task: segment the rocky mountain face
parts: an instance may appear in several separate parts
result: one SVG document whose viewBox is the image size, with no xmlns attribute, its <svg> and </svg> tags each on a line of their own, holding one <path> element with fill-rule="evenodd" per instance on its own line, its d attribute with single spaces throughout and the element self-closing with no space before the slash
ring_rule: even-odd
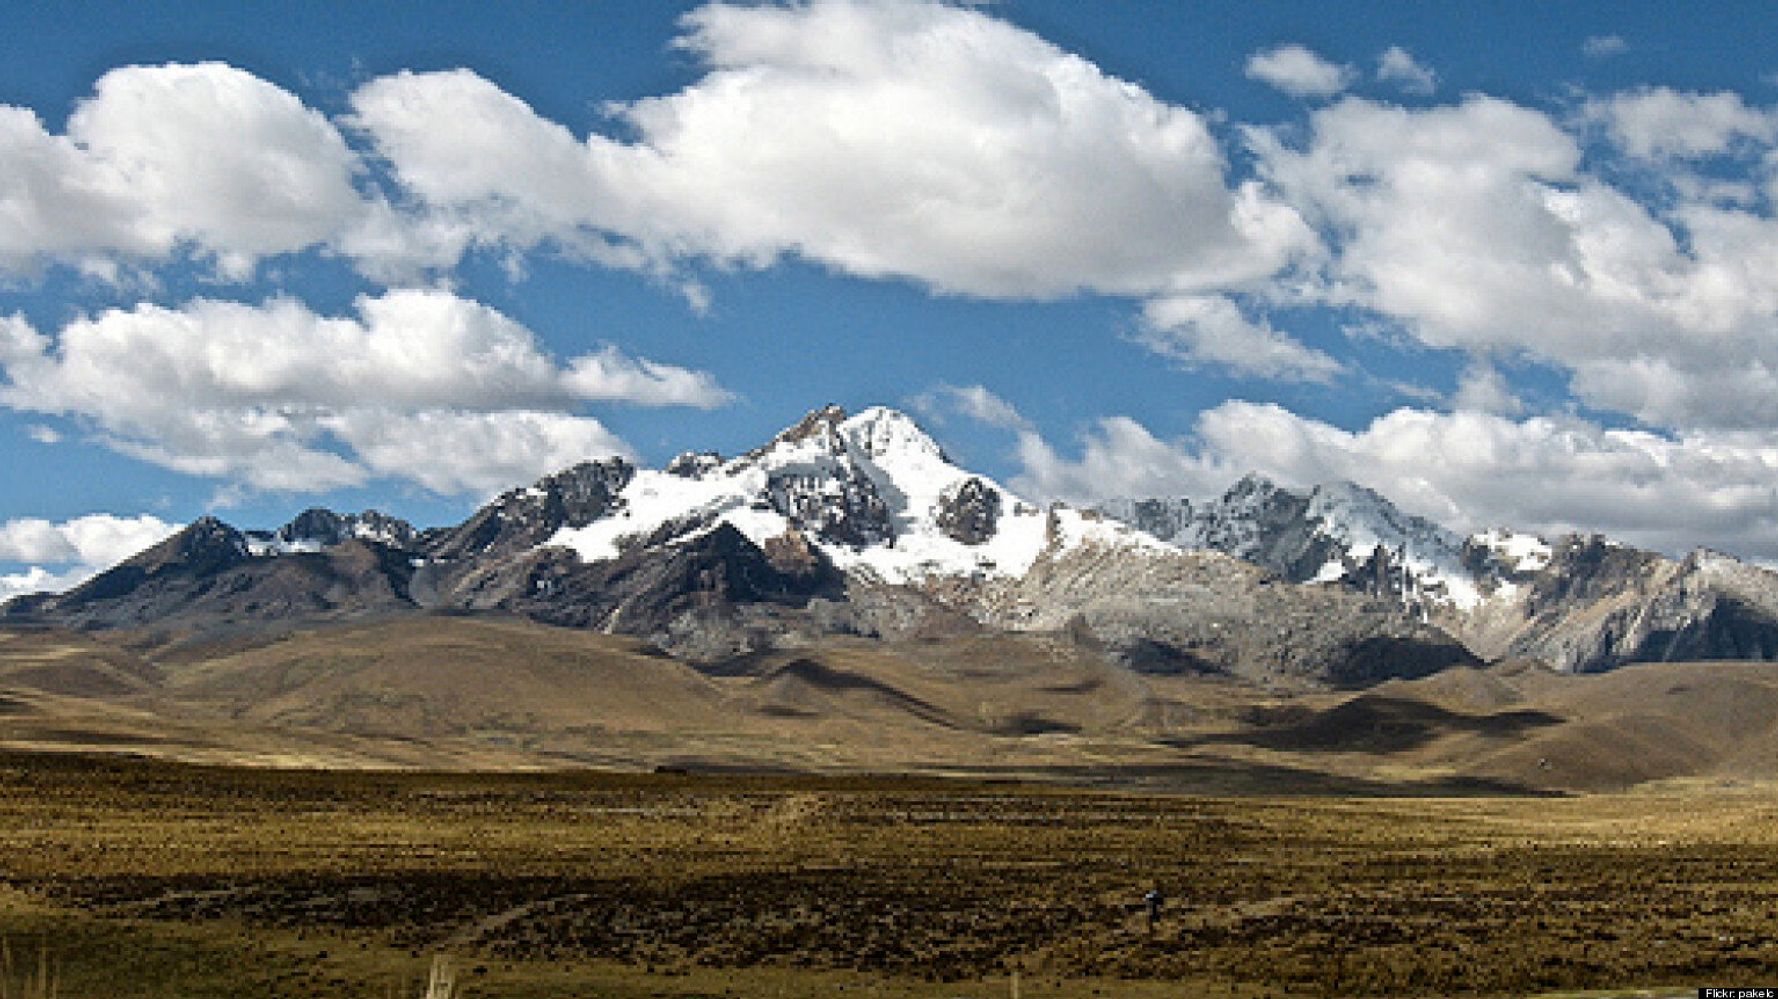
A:
<svg viewBox="0 0 1778 999">
<path fill-rule="evenodd" d="M 968 594 L 965 603 L 974 618 L 1007 631 L 1069 631 L 1140 671 L 1162 673 L 1226 673 L 1267 682 L 1309 677 L 1339 686 L 1364 686 L 1386 677 L 1416 677 L 1457 665 L 1477 665 L 1480 661 L 1448 633 L 1399 608 L 1346 588 L 1284 583 L 1257 567 L 1219 552 L 1124 547 L 1091 542 L 1044 554 L 1025 575 L 992 580 Z"/>
<path fill-rule="evenodd" d="M 249 554 L 261 555 L 317 552 L 355 538 L 374 541 L 396 548 L 413 548 L 417 538 L 416 530 L 405 521 L 373 510 L 357 514 L 341 514 L 322 508 L 310 508 L 276 531 L 243 531 Z"/>
<path fill-rule="evenodd" d="M 1106 515 L 1137 525 L 1184 549 L 1223 551 L 1292 582 L 1343 582 L 1372 594 L 1418 607 L 1453 603 L 1471 605 L 1481 596 L 1476 584 L 1489 582 L 1470 569 L 1465 539 L 1425 519 L 1406 514 L 1377 493 L 1351 483 L 1336 483 L 1302 491 L 1288 490 L 1258 475 L 1247 475 L 1215 501 L 1195 506 L 1185 499 L 1123 501 L 1104 505 Z"/>
<path fill-rule="evenodd" d="M 1553 541 L 1548 563 L 1503 587 L 1488 601 L 1456 619 L 1471 646 L 1489 655 L 1535 657 L 1567 671 L 1597 671 L 1629 662 L 1778 658 L 1778 575 L 1720 554 L 1699 549 L 1679 560 L 1622 546 L 1597 536 L 1571 535 Z"/>
<path fill-rule="evenodd" d="M 509 490 L 456 527 L 428 532 L 418 547 L 429 557 L 447 562 L 506 557 L 528 552 L 564 527 L 583 527 L 612 511 L 617 497 L 637 471 L 620 457 L 599 461 L 584 462 L 544 478 L 531 486 Z"/>
<path fill-rule="evenodd" d="M 1446 630 L 1482 659 L 1533 658 L 1567 671 L 1598 671 L 1636 660 L 1769 659 L 1778 653 L 1778 575 L 1719 554 L 1699 550 L 1680 560 L 1624 546 L 1597 536 L 1571 535 L 1548 540 L 1501 529 L 1463 536 L 1403 511 L 1371 490 L 1346 482 L 1295 491 L 1250 474 L 1217 500 L 1195 505 L 1184 499 L 1129 500 L 1105 505 L 1103 512 L 1187 549 L 1224 552 L 1263 568 L 1281 580 L 1351 590 L 1397 605 Z"/>
<path fill-rule="evenodd" d="M 413 570 L 408 554 L 381 541 L 350 536 L 326 545 L 310 539 L 272 554 L 256 553 L 256 543 L 247 535 L 213 517 L 204 517 L 171 537 L 63 594 L 21 599 L 4 606 L 0 619 L 36 620 L 88 629 L 214 630 L 260 626 L 263 622 L 404 612 L 412 608 L 407 586 Z"/>
<path fill-rule="evenodd" d="M 91 628 L 230 625 L 434 610 L 506 612 L 569 627 L 641 636 L 672 655 L 711 667 L 838 633 L 901 641 L 998 631 L 1053 632 L 1141 670 L 1216 672 L 1282 681 L 1351 684 L 1419 674 L 1475 659 L 1446 633 L 1394 604 L 1351 589 L 1290 585 L 1221 552 L 1186 552 L 1108 517 L 1058 506 L 1040 510 L 989 479 L 958 468 L 906 414 L 877 407 L 852 416 L 828 406 L 735 459 L 689 452 L 656 471 L 615 459 L 584 463 L 503 494 L 457 526 L 419 531 L 388 516 L 309 510 L 275 531 L 245 533 L 208 518 L 67 594 L 13 602 L 10 615 Z"/>
</svg>

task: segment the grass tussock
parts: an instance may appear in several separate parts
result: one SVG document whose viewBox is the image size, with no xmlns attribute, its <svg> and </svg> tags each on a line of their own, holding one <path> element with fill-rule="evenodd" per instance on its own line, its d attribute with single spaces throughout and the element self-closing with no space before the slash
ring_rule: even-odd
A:
<svg viewBox="0 0 1778 999">
<path fill-rule="evenodd" d="M 451 958 L 445 955 L 436 955 L 432 962 L 423 999 L 455 999 L 459 996 L 455 966 Z"/>
<path fill-rule="evenodd" d="M 35 950 L 35 961 L 27 957 L 15 959 L 13 943 L 9 937 L 0 934 L 0 999 L 58 999 L 62 994 L 58 984 L 57 967 L 58 963 L 52 954 L 48 939 L 43 939 Z M 30 949 L 26 947 L 24 954 L 30 954 Z"/>
</svg>

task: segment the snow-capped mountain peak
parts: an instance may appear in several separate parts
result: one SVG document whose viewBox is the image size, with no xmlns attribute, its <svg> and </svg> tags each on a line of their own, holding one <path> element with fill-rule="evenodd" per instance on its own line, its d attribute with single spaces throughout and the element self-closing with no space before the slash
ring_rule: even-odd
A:
<svg viewBox="0 0 1778 999">
<path fill-rule="evenodd" d="M 878 406 L 867 409 L 840 424 L 839 431 L 851 445 L 878 463 L 900 459 L 908 462 L 951 464 L 940 447 L 912 418 L 897 410 Z"/>
<path fill-rule="evenodd" d="M 1342 552 L 1328 559 L 1316 576 L 1321 580 L 1343 579 L 1355 571 L 1389 572 L 1391 562 L 1400 579 L 1378 588 L 1399 591 L 1395 594 L 1407 602 L 1444 601 L 1466 610 L 1483 600 L 1482 586 L 1464 565 L 1464 538 L 1430 521 L 1404 512 L 1376 492 L 1353 482 L 1337 482 L 1316 487 L 1309 495 L 1306 514 L 1322 534 L 1336 541 Z"/>
<path fill-rule="evenodd" d="M 1154 544 L 1139 532 L 1066 509 L 1047 514 L 988 479 L 956 466 L 910 416 L 887 407 L 873 407 L 849 417 L 835 405 L 814 411 L 763 446 L 727 462 L 713 456 L 681 456 L 663 471 L 641 470 L 621 489 L 610 513 L 583 526 L 561 528 L 545 544 L 571 548 L 585 561 L 611 560 L 641 540 L 690 539 L 727 523 L 760 547 L 797 534 L 842 570 L 865 572 L 883 581 L 902 582 L 931 576 L 1020 575 L 1047 549 L 1094 540 L 1106 543 Z M 1051 529 L 1051 515 L 1067 522 L 1062 530 Z"/>
</svg>

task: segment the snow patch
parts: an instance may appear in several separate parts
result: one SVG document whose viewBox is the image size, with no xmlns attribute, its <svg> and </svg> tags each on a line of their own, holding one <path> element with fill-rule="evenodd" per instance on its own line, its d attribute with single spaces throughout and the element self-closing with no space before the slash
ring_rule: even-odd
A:
<svg viewBox="0 0 1778 999">
<path fill-rule="evenodd" d="M 1554 552 L 1549 544 L 1537 536 L 1513 531 L 1503 528 L 1496 528 L 1473 536 L 1476 543 L 1496 553 L 1516 572 L 1537 572 L 1548 566 Z"/>
<path fill-rule="evenodd" d="M 1428 520 L 1405 514 L 1380 495 L 1355 483 L 1343 482 L 1316 487 L 1310 494 L 1304 518 L 1315 525 L 1316 533 L 1336 541 L 1346 554 L 1345 561 L 1325 564 L 1316 577 L 1318 581 L 1336 580 L 1345 576 L 1348 565 L 1369 562 L 1381 551 L 1392 570 L 1401 574 L 1398 586 L 1409 603 L 1445 603 L 1466 611 L 1480 604 L 1485 596 L 1462 560 L 1463 539 Z"/>
<path fill-rule="evenodd" d="M 259 557 L 266 557 L 321 552 L 324 546 L 318 541 L 311 539 L 300 539 L 288 541 L 275 537 L 257 537 L 249 536 L 246 540 L 246 548 L 249 555 Z"/>
</svg>

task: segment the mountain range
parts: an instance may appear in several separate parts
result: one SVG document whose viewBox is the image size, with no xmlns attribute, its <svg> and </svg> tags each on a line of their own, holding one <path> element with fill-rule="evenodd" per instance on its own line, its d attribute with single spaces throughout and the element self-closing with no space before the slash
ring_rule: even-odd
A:
<svg viewBox="0 0 1778 999">
<path fill-rule="evenodd" d="M 1012 631 L 1064 634 L 1137 671 L 1224 674 L 1257 681 L 1355 686 L 1467 664 L 1531 658 L 1561 671 L 1592 672 L 1639 660 L 1768 659 L 1778 655 L 1778 574 L 1705 550 L 1677 560 L 1584 534 L 1546 539 L 1502 529 L 1462 537 L 1350 482 L 1294 490 L 1250 474 L 1213 502 L 1135 497 L 1088 510 L 1030 504 L 990 479 L 958 467 L 908 415 L 881 407 L 850 416 L 832 405 L 813 412 L 760 447 L 734 458 L 687 452 L 656 471 L 615 458 L 583 463 L 501 495 L 456 526 L 421 530 L 388 515 L 308 509 L 275 531 L 243 531 L 209 516 L 66 593 L 15 598 L 0 613 L 7 622 L 204 634 L 259 631 L 299 621 L 432 612 L 500 612 L 562 626 L 640 637 L 667 654 L 707 669 L 840 634 L 894 642 Z"/>
<path fill-rule="evenodd" d="M 1778 652 L 1778 574 L 1702 548 L 1676 560 L 1592 534 L 1571 534 L 1545 538 L 1501 528 L 1464 536 L 1402 511 L 1375 491 L 1345 481 L 1296 491 L 1250 474 L 1212 503 L 1154 497 L 1106 504 L 1105 513 L 1183 548 L 1217 550 L 1248 561 L 1289 582 L 1343 586 L 1395 604 L 1444 630 L 1485 662 L 1527 657 L 1565 672 L 1591 672 L 1639 661 L 1772 659 Z"/>
</svg>

